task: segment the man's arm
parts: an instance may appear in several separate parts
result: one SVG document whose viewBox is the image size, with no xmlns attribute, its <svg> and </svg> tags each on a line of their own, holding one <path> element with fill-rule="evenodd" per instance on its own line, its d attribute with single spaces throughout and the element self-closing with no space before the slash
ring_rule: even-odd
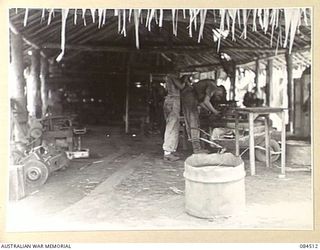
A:
<svg viewBox="0 0 320 250">
<path fill-rule="evenodd" d="M 214 86 L 212 81 L 204 81 L 206 82 L 201 83 L 206 85 L 206 87 L 204 91 L 205 96 L 203 101 L 204 102 L 200 103 L 200 106 L 204 108 L 210 112 L 216 115 L 220 114 L 219 113 L 212 105 L 210 101 L 210 100 L 213 95 L 215 90 L 216 90 L 216 86 L 215 85 Z"/>
<path fill-rule="evenodd" d="M 210 101 L 210 97 L 207 95 L 206 95 L 204 100 L 201 104 L 200 102 L 200 106 L 211 112 L 216 115 L 220 114 L 219 113 L 212 105 Z"/>
</svg>

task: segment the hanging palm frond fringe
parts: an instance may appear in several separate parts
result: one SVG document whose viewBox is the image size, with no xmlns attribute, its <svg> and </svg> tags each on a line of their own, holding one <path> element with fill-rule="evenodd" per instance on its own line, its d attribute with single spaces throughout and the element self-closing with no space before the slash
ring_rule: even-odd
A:
<svg viewBox="0 0 320 250">
<path fill-rule="evenodd" d="M 236 22 L 238 22 L 239 29 L 242 29 L 240 39 L 247 39 L 247 28 L 249 16 L 251 15 L 252 23 L 252 31 L 258 32 L 257 26 L 266 34 L 270 28 L 271 35 L 270 42 L 270 47 L 273 47 L 273 41 L 274 31 L 278 29 L 278 33 L 276 48 L 277 52 L 279 45 L 289 49 L 289 54 L 291 52 L 295 35 L 299 29 L 302 17 L 306 26 L 311 22 L 307 20 L 306 8 L 288 8 L 286 9 L 219 9 L 217 13 L 216 10 L 198 9 L 182 9 L 184 10 L 174 9 L 171 10 L 172 25 L 172 34 L 178 36 L 178 24 L 179 14 L 182 10 L 183 19 L 189 19 L 188 29 L 190 38 L 194 36 L 193 32 L 197 32 L 199 44 L 203 36 L 204 27 L 206 24 L 206 19 L 208 11 L 213 11 L 214 21 L 220 16 L 220 29 L 212 29 L 212 34 L 217 45 L 217 51 L 219 51 L 221 43 L 221 39 L 225 39 L 228 34 L 232 33 L 232 40 L 236 41 Z M 124 36 L 127 36 L 127 22 L 131 23 L 131 17 L 133 12 L 133 18 L 135 30 L 136 49 L 140 49 L 139 38 L 139 28 L 142 22 L 150 32 L 152 27 L 151 25 L 153 20 L 158 27 L 163 27 L 164 9 L 150 9 L 146 10 L 136 9 L 114 9 L 113 15 L 118 17 L 118 32 Z M 106 14 L 107 9 L 99 9 L 91 8 L 89 9 L 82 9 L 83 26 L 87 25 L 86 12 L 88 10 L 91 15 L 93 23 L 97 23 L 99 29 L 106 24 L 107 15 Z M 61 52 L 55 60 L 59 62 L 63 58 L 65 51 L 66 21 L 68 17 L 69 9 L 62 9 L 61 26 Z M 45 21 L 46 15 L 48 11 L 48 16 L 47 25 L 50 25 L 51 21 L 54 16 L 54 9 L 42 9 L 41 22 Z M 74 9 L 74 25 L 77 25 L 77 20 L 80 9 Z M 280 19 L 284 19 L 285 26 L 284 37 L 282 35 L 282 30 L 279 24 Z M 25 9 L 24 22 L 24 26 L 28 25 L 28 15 L 29 9 Z M 142 15 L 142 11 L 146 11 L 146 18 Z"/>
</svg>

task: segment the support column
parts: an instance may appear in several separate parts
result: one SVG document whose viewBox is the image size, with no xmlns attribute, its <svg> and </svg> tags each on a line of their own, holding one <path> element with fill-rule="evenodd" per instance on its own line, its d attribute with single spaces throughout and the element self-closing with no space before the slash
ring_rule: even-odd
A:
<svg viewBox="0 0 320 250">
<path fill-rule="evenodd" d="M 273 59 L 269 59 L 267 62 L 266 79 L 266 105 L 269 107 L 272 101 L 273 87 Z"/>
<path fill-rule="evenodd" d="M 235 139 L 236 143 L 235 148 L 236 152 L 236 156 L 239 156 L 240 154 L 239 136 L 239 114 L 237 111 L 235 114 Z"/>
<path fill-rule="evenodd" d="M 231 73 L 233 74 L 230 77 L 230 83 L 231 81 L 230 88 L 231 88 L 230 91 L 230 100 L 234 100 L 235 99 L 236 83 L 236 66 L 234 65 L 232 66 L 233 68 Z"/>
<path fill-rule="evenodd" d="M 10 94 L 11 97 L 16 99 L 17 98 L 25 98 L 24 92 L 25 82 L 23 74 L 24 67 L 23 62 L 24 62 L 23 57 L 23 41 L 21 35 L 10 32 L 11 50 L 11 62 L 10 67 L 11 65 L 10 85 L 12 85 L 12 91 Z"/>
<path fill-rule="evenodd" d="M 255 62 L 255 79 L 254 79 L 256 86 L 257 93 L 257 97 L 260 98 L 260 93 L 261 95 L 259 88 L 260 87 L 259 84 L 259 76 L 260 62 L 258 58 Z"/>
<path fill-rule="evenodd" d="M 26 71 L 27 83 L 27 107 L 29 112 L 29 116 L 32 117 L 39 117 L 39 108 L 41 107 L 40 88 L 40 77 L 39 79 L 40 71 L 40 55 L 39 50 L 34 49 L 33 51 L 32 49 L 31 62 L 30 69 Z"/>
<path fill-rule="evenodd" d="M 292 54 L 285 53 L 287 54 L 285 56 L 286 60 L 287 78 L 287 92 L 288 102 L 288 106 L 289 112 L 288 110 L 289 120 L 289 131 L 292 132 L 293 132 L 293 127 L 294 109 L 294 93 L 293 74 L 293 69 Z"/>
<path fill-rule="evenodd" d="M 250 163 L 250 171 L 251 175 L 255 175 L 255 154 L 254 131 L 254 114 L 250 112 L 249 115 L 249 145 Z"/>
<path fill-rule="evenodd" d="M 24 134 L 28 117 L 28 113 L 26 107 L 25 84 L 26 86 L 25 80 L 23 74 L 24 69 L 23 50 L 23 42 L 21 34 L 15 34 L 10 31 L 11 64 L 10 62 L 10 80 L 9 84 L 10 88 L 10 97 L 12 101 L 12 105 L 11 106 L 14 113 L 14 117 L 12 117 L 18 124 L 12 124 L 12 135 L 15 141 L 22 141 L 24 138 Z"/>
<path fill-rule="evenodd" d="M 281 171 L 282 177 L 285 177 L 286 153 L 286 130 L 285 117 L 285 113 L 283 110 L 281 113 L 282 126 L 281 135 Z"/>
<path fill-rule="evenodd" d="M 126 78 L 126 95 L 125 112 L 125 133 L 128 133 L 129 131 L 129 98 L 130 80 L 130 75 L 131 59 L 131 55 L 129 55 L 129 58 L 127 63 Z"/>
<path fill-rule="evenodd" d="M 41 89 L 41 93 L 42 111 L 42 115 L 43 117 L 46 113 L 48 105 L 48 88 L 47 84 L 48 70 L 48 61 L 45 57 L 41 56 L 40 61 L 40 75 Z"/>
</svg>

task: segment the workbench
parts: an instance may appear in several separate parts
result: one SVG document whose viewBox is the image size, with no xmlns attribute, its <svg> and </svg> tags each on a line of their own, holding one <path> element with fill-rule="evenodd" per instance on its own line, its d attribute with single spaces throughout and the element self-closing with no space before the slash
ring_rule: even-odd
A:
<svg viewBox="0 0 320 250">
<path fill-rule="evenodd" d="M 266 161 L 266 166 L 270 168 L 270 127 L 269 129 L 270 114 L 273 113 L 281 114 L 282 127 L 281 132 L 281 176 L 284 177 L 285 175 L 285 164 L 286 160 L 285 157 L 286 137 L 285 108 L 261 107 L 252 107 L 248 108 L 234 108 L 235 120 L 235 128 L 236 154 L 238 157 L 240 153 L 239 140 L 239 117 L 242 115 L 248 115 L 249 131 L 249 143 L 250 165 L 250 174 L 255 176 L 255 153 L 254 130 L 254 121 L 259 115 L 259 117 L 263 116 L 265 119 L 265 139 Z"/>
</svg>

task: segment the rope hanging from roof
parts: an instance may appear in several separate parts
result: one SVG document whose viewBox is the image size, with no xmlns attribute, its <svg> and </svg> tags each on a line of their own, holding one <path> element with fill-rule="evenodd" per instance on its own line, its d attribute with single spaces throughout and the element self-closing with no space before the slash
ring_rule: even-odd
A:
<svg viewBox="0 0 320 250">
<path fill-rule="evenodd" d="M 308 23 L 306 12 L 306 8 L 288 8 L 286 9 L 219 9 L 220 21 L 220 28 L 214 28 L 212 31 L 214 42 L 217 42 L 217 50 L 220 50 L 221 39 L 225 39 L 231 32 L 233 42 L 236 40 L 236 22 L 238 22 L 239 27 L 242 31 L 239 39 L 247 39 L 247 30 L 248 20 L 251 15 L 252 21 L 252 30 L 257 32 L 257 26 L 260 26 L 261 30 L 266 34 L 270 27 L 271 31 L 270 48 L 272 44 L 275 29 L 278 29 L 278 35 L 276 47 L 276 52 L 279 45 L 285 48 L 288 46 L 290 54 L 291 52 L 295 35 L 301 24 L 301 19 L 303 16 L 306 26 Z M 127 22 L 131 22 L 132 11 L 135 30 L 135 38 L 136 48 L 140 49 L 139 34 L 140 23 L 145 22 L 144 24 L 151 32 L 151 23 L 154 18 L 155 24 L 162 28 L 163 24 L 164 14 L 164 9 L 150 9 L 146 10 L 136 9 L 114 9 L 113 15 L 118 17 L 118 33 L 126 36 Z M 172 27 L 172 32 L 176 37 L 178 33 L 178 26 L 179 12 L 182 11 L 184 19 L 189 18 L 189 36 L 193 37 L 193 30 L 198 32 L 198 42 L 200 43 L 203 36 L 204 27 L 206 24 L 206 17 L 209 10 L 205 9 L 189 9 L 187 10 L 171 9 Z M 97 22 L 97 27 L 100 28 L 106 24 L 106 9 L 99 9 L 91 8 L 89 9 L 82 9 L 82 18 L 85 27 L 86 25 L 86 11 L 88 10 L 91 15 L 93 24 Z M 59 62 L 63 58 L 65 50 L 66 32 L 66 23 L 68 17 L 69 9 L 62 9 L 61 22 L 61 52 L 55 60 Z M 45 19 L 45 11 L 49 12 L 47 25 L 50 25 L 51 21 L 54 16 L 54 9 L 42 9 L 41 22 Z M 28 9 L 25 9 L 24 26 L 28 25 Z M 280 19 L 284 19 L 285 24 L 284 28 L 285 35 L 282 34 L 283 30 L 279 24 Z M 74 25 L 77 25 L 77 21 L 78 9 L 74 9 Z M 145 21 L 143 18 L 142 11 L 147 11 Z M 212 9 L 215 21 L 217 15 Z"/>
</svg>

